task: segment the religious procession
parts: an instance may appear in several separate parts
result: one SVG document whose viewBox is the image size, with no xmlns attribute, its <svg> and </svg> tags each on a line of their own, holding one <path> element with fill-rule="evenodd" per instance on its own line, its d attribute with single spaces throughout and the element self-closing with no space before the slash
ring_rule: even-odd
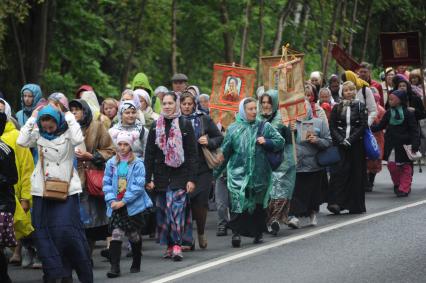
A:
<svg viewBox="0 0 426 283">
<path fill-rule="evenodd" d="M 0 78 L 1 99 L 0 105 L 0 282 L 134 282 L 172 282 L 176 279 L 153 280 L 206 261 L 198 257 L 217 258 L 226 254 L 269 244 L 281 239 L 350 219 L 371 215 L 367 199 L 385 192 L 393 207 L 410 199 L 420 172 L 426 150 L 426 102 L 421 32 L 393 31 L 379 33 L 376 48 L 381 61 L 358 61 L 346 45 L 331 38 L 324 46 L 321 63 L 312 68 L 313 58 L 303 46 L 280 39 L 274 54 L 263 52 L 248 65 L 244 61 L 210 62 L 210 76 L 194 77 L 174 65 L 167 79 L 161 80 L 141 65 L 127 69 L 123 87 L 119 91 L 108 94 L 89 76 L 78 81 L 71 91 L 65 84 L 52 87 L 46 79 L 24 79 L 22 84 L 11 87 Z M 305 11 L 302 1 L 285 1 L 283 10 L 296 14 L 299 8 Z M 54 1 L 42 1 L 28 8 L 49 12 Z M 368 5 L 362 1 L 343 1 L 335 10 L 354 5 Z M 139 277 L 152 268 L 165 270 L 148 278 Z M 23 24 L 11 18 L 11 25 L 24 30 Z M 190 283 L 208 280 L 201 275 Z M 30 14 L 30 18 L 37 21 L 40 15 Z M 52 57 L 48 64 L 57 64 Z M 222 10 L 228 1 L 222 1 Z M 59 76 L 65 80 L 66 73 Z"/>
</svg>

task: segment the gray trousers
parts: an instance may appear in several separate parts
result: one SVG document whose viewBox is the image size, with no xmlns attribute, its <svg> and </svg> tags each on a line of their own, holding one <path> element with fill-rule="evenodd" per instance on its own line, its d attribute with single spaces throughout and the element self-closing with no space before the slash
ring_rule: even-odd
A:
<svg viewBox="0 0 426 283">
<path fill-rule="evenodd" d="M 224 226 L 228 223 L 230 218 L 229 211 L 229 194 L 226 183 L 226 178 L 222 176 L 216 180 L 215 189 L 215 198 L 217 210 L 218 218 L 218 226 Z"/>
</svg>

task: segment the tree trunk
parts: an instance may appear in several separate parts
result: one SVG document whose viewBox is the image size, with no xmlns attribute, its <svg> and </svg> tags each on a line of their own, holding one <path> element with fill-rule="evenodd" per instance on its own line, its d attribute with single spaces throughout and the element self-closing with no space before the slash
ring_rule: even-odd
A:
<svg viewBox="0 0 426 283">
<path fill-rule="evenodd" d="M 369 32 L 370 24 L 373 10 L 372 8 L 373 6 L 372 1 L 369 1 L 368 11 L 365 25 L 364 32 L 364 39 L 362 53 L 361 57 L 361 61 L 365 61 L 365 58 L 368 44 Z"/>
<path fill-rule="evenodd" d="M 131 63 L 138 43 L 139 31 L 140 31 L 143 20 L 144 13 L 147 0 L 143 0 L 139 11 L 140 12 L 136 28 L 131 40 L 131 45 L 129 53 L 126 59 L 121 78 L 121 89 L 124 89 L 126 85 L 128 82 L 128 78 L 130 71 L 131 67 Z"/>
<path fill-rule="evenodd" d="M 337 40 L 336 35 L 336 26 L 338 15 L 339 10 L 340 12 L 341 6 L 341 2 L 340 0 L 336 0 L 334 6 L 333 16 L 330 29 L 330 40 L 334 42 L 338 41 Z"/>
<path fill-rule="evenodd" d="M 262 85 L 261 84 L 262 79 L 261 74 L 263 70 L 261 70 L 261 59 L 259 59 L 263 56 L 264 36 L 264 26 L 263 22 L 264 10 L 264 0 L 260 0 L 259 3 L 259 36 L 258 55 L 258 59 L 257 78 L 258 86 Z"/>
<path fill-rule="evenodd" d="M 240 49 L 240 65 L 244 66 L 244 61 L 245 51 L 247 47 L 248 39 L 248 32 L 249 24 L 251 9 L 251 0 L 247 0 L 246 9 L 245 8 L 244 24 L 242 36 L 241 48 Z"/>
<path fill-rule="evenodd" d="M 340 47 L 344 48 L 343 44 L 344 44 L 345 31 L 346 21 L 346 15 L 347 1 L 345 0 L 343 0 L 341 13 L 341 17 L 339 35 L 339 43 Z"/>
<path fill-rule="evenodd" d="M 38 59 L 38 63 L 36 60 L 37 67 L 36 65 L 35 71 L 36 69 L 35 76 L 35 83 L 39 83 L 43 75 L 44 67 L 45 69 L 46 56 L 47 34 L 48 10 L 49 12 L 49 0 L 44 0 L 46 1 L 42 4 L 41 11 L 40 25 L 39 34 L 39 47 L 37 55 Z"/>
<path fill-rule="evenodd" d="M 355 25 L 357 13 L 357 10 L 358 0 L 355 0 L 353 9 L 351 25 L 350 32 L 350 34 L 348 46 L 348 52 L 350 56 L 352 56 L 352 52 L 353 36 L 355 29 Z"/>
<path fill-rule="evenodd" d="M 323 5 L 321 0 L 318 0 L 319 9 L 319 13 L 320 12 L 318 16 L 320 25 L 318 28 L 317 23 L 317 21 L 315 21 L 316 30 L 319 30 L 320 36 L 320 43 L 318 47 L 318 50 L 320 54 L 320 60 L 322 65 L 321 66 L 321 71 L 324 67 L 325 60 L 324 51 L 324 17 L 322 16 L 324 12 Z"/>
<path fill-rule="evenodd" d="M 177 20 L 177 0 L 172 0 L 172 47 L 171 62 L 172 70 L 173 74 L 177 73 L 177 41 L 176 30 L 177 26 L 176 22 Z"/>
<path fill-rule="evenodd" d="M 336 42 L 337 40 L 335 33 L 336 33 L 336 25 L 338 16 L 338 12 L 340 11 L 341 6 L 341 2 L 338 0 L 336 0 L 334 4 L 333 17 L 331 23 L 329 36 L 329 40 L 327 44 L 326 52 L 323 65 L 323 70 L 322 68 L 324 78 L 327 78 L 328 69 L 329 61 L 331 54 L 331 47 L 330 42 Z"/>
<path fill-rule="evenodd" d="M 18 34 L 15 20 L 13 16 L 10 17 L 10 18 L 13 35 L 15 41 L 16 47 L 16 51 L 18 55 L 19 65 L 20 69 L 21 81 L 21 85 L 23 85 L 27 83 L 24 65 L 23 54 L 20 40 Z"/>
<path fill-rule="evenodd" d="M 229 30 L 229 17 L 226 0 L 221 0 L 220 4 L 221 20 L 222 23 L 224 27 L 223 35 L 224 43 L 224 58 L 227 63 L 233 63 L 234 61 L 233 45 L 234 46 L 232 35 L 230 31 Z"/>
<path fill-rule="evenodd" d="M 304 18 L 302 34 L 302 47 L 305 49 L 307 49 L 307 33 L 309 21 L 310 13 L 310 9 L 309 2 L 306 0 L 305 0 L 304 5 L 304 11 L 305 9 L 304 16 L 305 14 Z"/>
<path fill-rule="evenodd" d="M 347 1 L 345 0 L 343 0 L 341 6 L 341 13 L 339 29 L 338 43 L 341 48 L 344 49 L 345 49 L 343 45 L 344 41 L 345 32 L 346 18 L 346 13 Z M 335 73 L 338 74 L 339 72 L 339 66 L 340 65 L 336 64 L 336 68 Z"/>
<path fill-rule="evenodd" d="M 276 54 L 277 56 L 280 49 L 282 46 L 282 36 L 285 24 L 285 22 L 287 18 L 293 10 L 294 4 L 297 2 L 294 0 L 288 0 L 286 4 L 281 11 L 277 25 L 276 33 L 275 35 L 273 51 L 272 53 L 275 57 Z"/>
</svg>

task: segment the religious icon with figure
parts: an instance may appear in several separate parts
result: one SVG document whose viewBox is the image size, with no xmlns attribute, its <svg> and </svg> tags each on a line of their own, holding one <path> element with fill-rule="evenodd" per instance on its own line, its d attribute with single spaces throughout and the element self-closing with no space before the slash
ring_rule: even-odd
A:
<svg viewBox="0 0 426 283">
<path fill-rule="evenodd" d="M 392 40 L 392 42 L 393 54 L 394 58 L 401 58 L 408 57 L 408 52 L 407 41 L 404 37 L 403 39 L 398 39 Z"/>
<path fill-rule="evenodd" d="M 223 98 L 221 99 L 232 102 L 238 101 L 240 100 L 241 80 L 240 78 L 231 76 L 228 76 L 226 80 L 226 81 Z"/>
<path fill-rule="evenodd" d="M 235 121 L 235 116 L 238 111 L 239 103 L 244 98 L 253 96 L 254 88 L 256 77 L 256 71 L 257 70 L 241 66 L 236 66 L 232 64 L 214 64 L 213 73 L 213 77 L 212 92 L 210 96 L 210 115 L 214 122 L 222 127 L 226 128 Z"/>
</svg>

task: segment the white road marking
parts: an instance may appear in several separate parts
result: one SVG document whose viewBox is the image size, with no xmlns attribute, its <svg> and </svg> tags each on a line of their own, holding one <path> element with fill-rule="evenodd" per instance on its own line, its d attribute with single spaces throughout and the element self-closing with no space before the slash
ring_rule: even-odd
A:
<svg viewBox="0 0 426 283">
<path fill-rule="evenodd" d="M 169 282 L 215 267 L 233 261 L 240 259 L 281 246 L 328 232 L 365 221 L 378 217 L 396 212 L 421 205 L 426 204 L 426 198 L 425 200 L 419 201 L 387 210 L 363 216 L 336 224 L 329 225 L 319 229 L 299 235 L 292 236 L 284 239 L 274 241 L 261 246 L 221 257 L 208 261 L 207 261 L 195 266 L 173 274 L 148 280 L 148 282 L 157 283 L 162 283 Z"/>
</svg>

